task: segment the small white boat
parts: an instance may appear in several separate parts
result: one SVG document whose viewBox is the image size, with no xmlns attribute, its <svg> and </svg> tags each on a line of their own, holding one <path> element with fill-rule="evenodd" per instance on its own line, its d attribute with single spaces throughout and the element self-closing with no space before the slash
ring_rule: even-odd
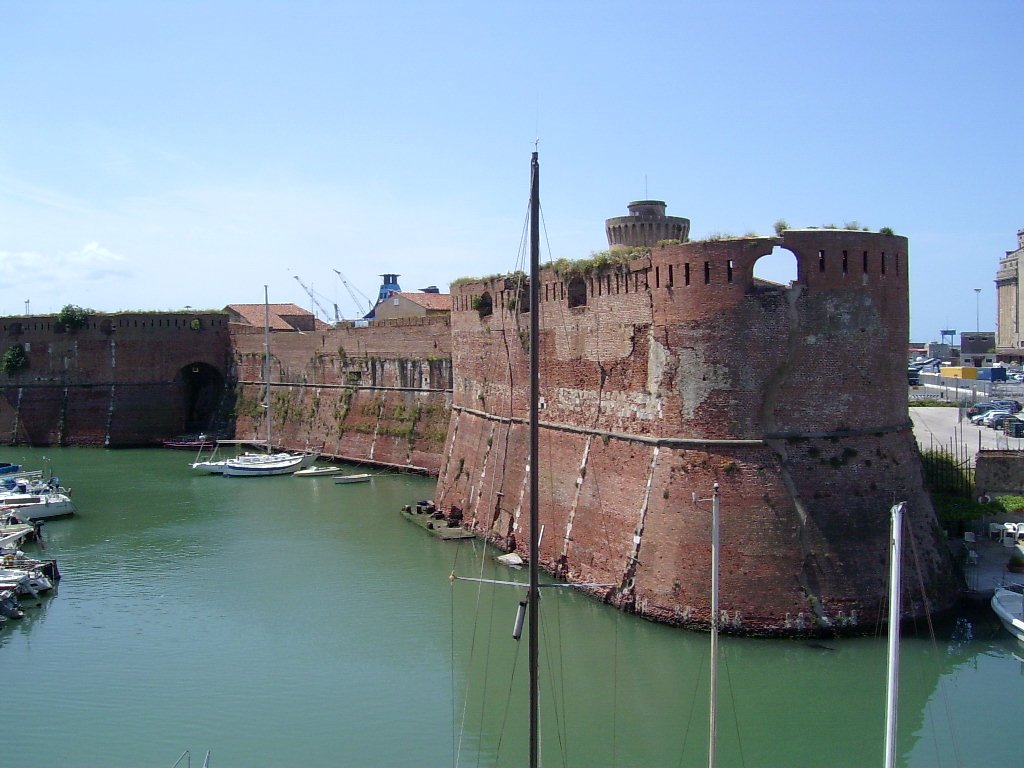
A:
<svg viewBox="0 0 1024 768">
<path fill-rule="evenodd" d="M 298 470 L 294 473 L 296 477 L 313 477 L 335 475 L 342 471 L 340 467 L 327 467 L 311 466 L 307 468 Z"/>
<path fill-rule="evenodd" d="M 49 519 L 74 515 L 78 509 L 65 493 L 52 492 L 44 493 L 9 494 L 0 495 L 0 514 L 13 512 L 18 518 L 25 522 L 29 521 Z"/>
<path fill-rule="evenodd" d="M 370 481 L 373 476 L 372 474 L 364 473 L 360 474 L 344 475 L 336 476 L 334 479 L 335 484 L 344 484 L 364 482 Z"/>
<path fill-rule="evenodd" d="M 1005 628 L 1019 640 L 1024 643 L 1024 594 L 997 587 L 991 601 L 991 606 Z"/>
</svg>

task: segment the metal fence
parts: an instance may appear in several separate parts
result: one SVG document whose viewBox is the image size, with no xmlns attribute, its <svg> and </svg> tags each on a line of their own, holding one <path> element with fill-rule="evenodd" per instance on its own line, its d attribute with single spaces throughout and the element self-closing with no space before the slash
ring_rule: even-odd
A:
<svg viewBox="0 0 1024 768">
<path fill-rule="evenodd" d="M 922 446 L 922 458 L 926 484 L 930 491 L 947 495 L 973 498 L 975 491 L 975 453 L 963 442 L 962 437 L 953 437 L 946 443 L 931 441 L 927 448 Z"/>
</svg>

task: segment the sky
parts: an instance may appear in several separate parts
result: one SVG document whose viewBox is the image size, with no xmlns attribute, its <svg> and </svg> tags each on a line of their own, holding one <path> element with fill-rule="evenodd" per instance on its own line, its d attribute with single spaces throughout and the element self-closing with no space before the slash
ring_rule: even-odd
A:
<svg viewBox="0 0 1024 768">
<path fill-rule="evenodd" d="M 713 234 L 771 233 L 777 219 L 796 227 L 859 224 L 875 230 L 887 226 L 910 239 L 912 341 L 939 340 L 939 329 L 995 330 L 995 277 L 1000 257 L 1017 247 L 1017 230 L 1024 227 L 1020 174 L 1024 117 L 1019 53 L 1024 7 L 1018 0 L 959 2 L 603 2 L 375 2 L 132 0 L 4 1 L 0 12 L 0 315 L 51 313 L 70 303 L 99 311 L 209 309 L 244 303 L 289 302 L 352 320 L 389 272 L 408 290 L 518 269 L 529 190 L 529 155 L 539 139 L 545 259 L 582 258 L 607 247 L 603 220 L 626 214 L 628 201 L 651 198 L 667 201 L 667 214 L 690 218 L 693 240 Z"/>
</svg>

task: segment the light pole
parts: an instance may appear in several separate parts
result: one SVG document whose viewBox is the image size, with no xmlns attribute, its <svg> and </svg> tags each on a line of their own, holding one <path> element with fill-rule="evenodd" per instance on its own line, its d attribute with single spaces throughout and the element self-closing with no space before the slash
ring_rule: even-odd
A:
<svg viewBox="0 0 1024 768">
<path fill-rule="evenodd" d="M 980 294 L 982 289 L 976 287 L 974 290 L 976 294 L 976 331 L 980 333 Z"/>
</svg>

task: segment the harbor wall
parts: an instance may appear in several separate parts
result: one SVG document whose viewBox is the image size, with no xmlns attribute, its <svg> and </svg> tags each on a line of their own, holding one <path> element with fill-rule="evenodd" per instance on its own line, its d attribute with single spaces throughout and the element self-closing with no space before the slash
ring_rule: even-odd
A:
<svg viewBox="0 0 1024 768">
<path fill-rule="evenodd" d="M 1 355 L 17 344 L 25 351 L 26 367 L 9 375 L 0 371 L 0 440 L 11 444 L 125 446 L 159 445 L 162 440 L 184 433 L 233 428 L 235 438 L 259 440 L 267 435 L 263 402 L 264 329 L 229 322 L 227 313 L 131 313 L 90 316 L 83 328 L 67 329 L 53 316 L 0 318 Z M 451 337 L 448 317 L 385 320 L 360 328 L 351 323 L 320 332 L 280 332 L 272 334 L 272 436 L 276 446 L 291 449 L 314 447 L 332 457 L 437 473 L 448 423 L 451 380 Z"/>
<path fill-rule="evenodd" d="M 451 381 L 451 330 L 447 316 L 380 321 L 361 328 L 348 324 L 332 329 L 305 334 L 276 333 L 271 338 L 271 438 L 275 445 L 293 449 L 316 449 L 328 457 L 434 474 L 438 473 L 449 418 Z M 236 432 L 237 436 L 265 439 L 267 431 L 263 384 L 264 335 L 261 329 L 232 325 L 232 350 L 237 381 Z"/>
<path fill-rule="evenodd" d="M 0 441 L 38 445 L 89 445 L 122 446 L 159 444 L 159 440 L 208 423 L 226 391 L 225 372 L 230 364 L 227 315 L 219 312 L 181 313 L 126 313 L 91 316 L 81 328 L 67 328 L 54 316 L 14 317 L 0 319 L 0 355 L 18 345 L 25 353 L 26 366 L 10 374 L 0 371 Z"/>
<path fill-rule="evenodd" d="M 920 567 L 932 610 L 945 609 L 956 596 L 953 568 L 926 491 L 907 412 L 904 349 L 909 327 L 906 238 L 852 231 L 798 230 L 776 238 L 743 238 L 654 247 L 647 258 L 577 274 L 543 271 L 539 288 L 541 384 L 540 483 L 543 567 L 574 582 L 613 585 L 590 590 L 612 604 L 656 620 L 705 628 L 710 622 L 710 499 L 717 482 L 722 504 L 721 623 L 730 632 L 758 634 L 809 634 L 870 629 L 881 618 L 887 581 L 888 511 L 894 501 L 906 501 L 916 563 L 905 565 L 907 579 Z M 453 413 L 435 499 L 442 511 L 458 510 L 480 534 L 525 555 L 527 532 L 528 315 L 523 287 L 511 279 L 492 279 L 453 287 Z M 792 255 L 798 277 L 787 287 L 753 279 L 754 264 L 777 248 Z M 922 616 L 927 606 L 907 590 L 908 614 Z"/>
</svg>

